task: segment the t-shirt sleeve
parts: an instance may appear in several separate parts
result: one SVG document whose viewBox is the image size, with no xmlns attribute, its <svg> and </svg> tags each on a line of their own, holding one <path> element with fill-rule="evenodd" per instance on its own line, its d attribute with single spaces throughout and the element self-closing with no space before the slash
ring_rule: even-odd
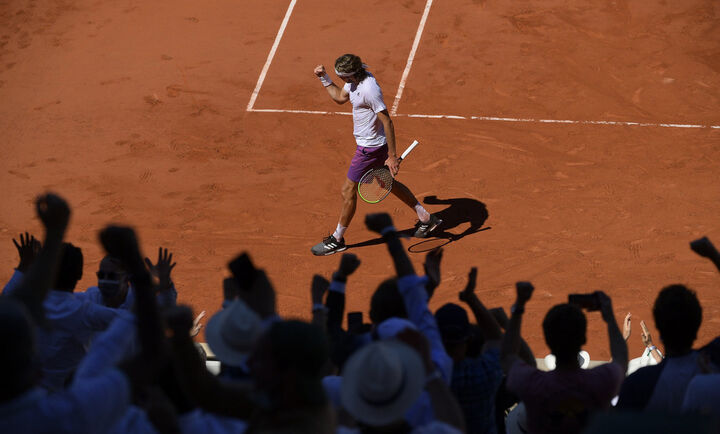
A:
<svg viewBox="0 0 720 434">
<path fill-rule="evenodd" d="M 365 97 L 367 105 L 376 113 L 380 112 L 387 109 L 383 99 L 382 89 L 376 84 L 371 88 L 372 90 L 366 93 Z"/>
<path fill-rule="evenodd" d="M 594 375 L 592 378 L 595 384 L 591 385 L 592 388 L 600 392 L 600 399 L 604 401 L 609 400 L 618 395 L 624 378 L 625 378 L 622 367 L 617 363 L 606 363 L 591 370 Z"/>
</svg>

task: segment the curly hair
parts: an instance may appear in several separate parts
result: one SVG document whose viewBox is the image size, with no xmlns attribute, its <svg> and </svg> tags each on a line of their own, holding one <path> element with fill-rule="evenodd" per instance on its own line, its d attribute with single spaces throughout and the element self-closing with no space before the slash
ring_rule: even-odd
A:
<svg viewBox="0 0 720 434">
<path fill-rule="evenodd" d="M 352 54 L 344 54 L 336 59 L 335 64 L 335 69 L 341 73 L 354 73 L 354 78 L 361 82 L 369 75 L 364 68 L 361 58 L 359 56 Z"/>
</svg>

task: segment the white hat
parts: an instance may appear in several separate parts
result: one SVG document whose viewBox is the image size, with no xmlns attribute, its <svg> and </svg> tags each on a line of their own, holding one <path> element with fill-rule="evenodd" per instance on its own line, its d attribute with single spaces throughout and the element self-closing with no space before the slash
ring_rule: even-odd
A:
<svg viewBox="0 0 720 434">
<path fill-rule="evenodd" d="M 393 338 L 399 333 L 408 328 L 416 331 L 418 330 L 414 323 L 406 319 L 397 317 L 391 317 L 379 324 L 376 328 L 377 337 L 381 340 L 385 340 Z"/>
<path fill-rule="evenodd" d="M 425 384 L 426 374 L 422 359 L 416 350 L 398 341 L 390 340 L 372 342 L 359 350 L 346 362 L 342 378 L 341 395 L 343 407 L 359 421 L 372 426 L 383 426 L 403 418 L 406 412 L 421 395 Z"/>
<path fill-rule="evenodd" d="M 588 352 L 582 350 L 577 354 L 579 364 L 582 369 L 587 369 L 589 365 L 590 361 L 590 357 Z M 554 370 L 556 366 L 556 357 L 552 354 L 548 354 L 544 359 L 545 365 L 548 371 Z"/>
<path fill-rule="evenodd" d="M 262 330 L 262 322 L 259 316 L 253 311 L 239 298 L 230 303 L 227 307 L 216 314 L 208 321 L 205 333 L 208 344 L 213 352 L 220 361 L 231 366 L 242 366 L 247 355 L 252 349 Z"/>
</svg>

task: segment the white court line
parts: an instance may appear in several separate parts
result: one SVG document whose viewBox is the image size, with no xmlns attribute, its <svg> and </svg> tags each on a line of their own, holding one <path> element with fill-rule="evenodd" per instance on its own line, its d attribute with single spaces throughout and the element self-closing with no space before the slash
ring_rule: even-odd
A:
<svg viewBox="0 0 720 434">
<path fill-rule="evenodd" d="M 291 0 L 284 18 L 278 32 L 265 64 L 260 74 L 258 81 L 249 101 L 247 108 L 247 111 L 252 111 L 253 107 L 263 83 L 266 75 L 282 37 L 297 0 Z"/>
<path fill-rule="evenodd" d="M 423 31 L 433 0 L 427 0 L 423 15 L 420 21 L 415 37 L 405 68 L 403 72 L 391 111 L 391 115 L 396 115 L 400 100 L 402 96 L 406 81 L 408 77 Z"/>
<path fill-rule="evenodd" d="M 290 110 L 268 109 L 249 109 L 246 111 L 254 112 L 277 113 L 287 113 L 308 114 L 331 115 L 352 115 L 352 112 L 337 112 L 323 111 L 301 110 Z"/>
<path fill-rule="evenodd" d="M 654 123 L 623 121 L 572 120 L 520 118 L 481 116 L 436 115 L 422 114 L 394 114 L 399 117 L 439 119 L 466 120 L 476 120 L 501 122 L 534 123 L 569 124 L 592 125 L 625 126 L 654 127 L 696 129 L 720 129 L 720 125 L 683 124 L 671 123 Z M 310 110 L 293 110 L 271 109 L 247 109 L 251 112 L 278 113 L 312 114 L 327 115 L 353 115 L 349 112 L 314 111 Z"/>
</svg>

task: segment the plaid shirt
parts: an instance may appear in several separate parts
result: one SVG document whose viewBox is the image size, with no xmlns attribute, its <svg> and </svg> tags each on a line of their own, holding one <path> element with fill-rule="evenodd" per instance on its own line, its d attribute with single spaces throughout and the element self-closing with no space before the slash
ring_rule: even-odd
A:
<svg viewBox="0 0 720 434">
<path fill-rule="evenodd" d="M 503 374 L 499 358 L 499 348 L 493 348 L 483 353 L 480 357 L 472 359 L 468 358 L 454 364 L 452 374 L 451 389 L 458 401 L 463 411 L 467 425 L 467 433 L 480 433 L 497 434 L 497 428 L 495 422 L 495 397 L 503 378 Z"/>
</svg>

